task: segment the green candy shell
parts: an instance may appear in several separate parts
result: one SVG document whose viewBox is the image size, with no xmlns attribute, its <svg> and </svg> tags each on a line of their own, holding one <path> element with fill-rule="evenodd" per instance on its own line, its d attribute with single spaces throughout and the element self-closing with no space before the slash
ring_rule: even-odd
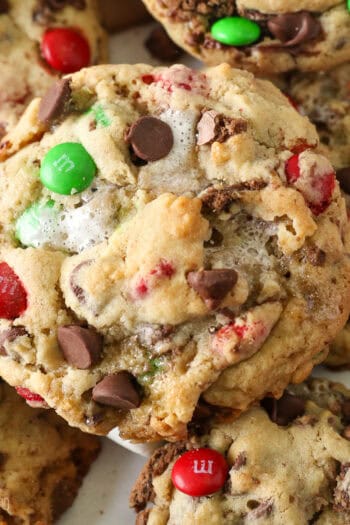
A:
<svg viewBox="0 0 350 525">
<path fill-rule="evenodd" d="M 47 226 L 51 223 L 52 227 L 56 224 L 57 218 L 57 211 L 54 207 L 55 203 L 52 199 L 46 203 L 40 202 L 35 203 L 26 209 L 18 218 L 15 225 L 15 237 L 20 241 L 22 245 L 27 246 L 37 247 L 39 246 L 42 233 L 41 231 L 44 224 Z"/>
<path fill-rule="evenodd" d="M 223 44 L 233 46 L 244 46 L 252 44 L 260 38 L 261 32 L 260 26 L 256 23 L 248 19 L 240 17 L 226 17 L 215 22 L 211 28 L 211 36 L 217 41 Z"/>
<path fill-rule="evenodd" d="M 43 185 L 50 190 L 58 194 L 69 195 L 82 192 L 90 186 L 96 173 L 96 166 L 91 156 L 80 143 L 71 143 L 67 142 L 58 145 L 54 147 L 47 153 L 42 162 L 40 173 L 40 178 Z"/>
</svg>

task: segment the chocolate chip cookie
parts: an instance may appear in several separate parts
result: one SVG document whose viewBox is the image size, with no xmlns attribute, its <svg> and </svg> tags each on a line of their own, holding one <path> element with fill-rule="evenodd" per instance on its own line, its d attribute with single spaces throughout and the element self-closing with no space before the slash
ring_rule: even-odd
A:
<svg viewBox="0 0 350 525">
<path fill-rule="evenodd" d="M 1 70 L 0 87 L 0 137 L 7 133 L 16 123 L 30 101 L 37 96 L 42 96 L 59 75 L 79 70 L 80 68 L 106 61 L 106 43 L 104 33 L 100 26 L 94 0 L 57 1 L 53 0 L 5 0 L 0 2 L 0 66 Z"/>
<path fill-rule="evenodd" d="M 0 524 L 5 525 L 36 525 L 41 524 L 50 525 L 73 503 L 84 476 L 99 452 L 99 444 L 98 439 L 71 428 L 52 411 L 41 408 L 29 408 L 13 389 L 1 381 L 0 386 Z M 18 389 L 21 395 L 28 398 L 32 397 L 28 391 Z"/>
<path fill-rule="evenodd" d="M 209 65 L 216 65 L 225 61 L 233 66 L 262 73 L 274 74 L 293 70 L 312 71 L 329 69 L 350 59 L 350 13 L 345 0 L 213 0 L 206 2 L 200 0 L 143 0 L 150 12 L 159 20 L 176 43 Z"/>
<path fill-rule="evenodd" d="M 10 384 L 28 389 L 42 398 L 71 424 L 93 433 L 106 433 L 117 425 L 124 437 L 140 441 L 184 438 L 200 396 L 212 404 L 238 413 L 267 394 L 280 395 L 288 383 L 302 381 L 325 356 L 325 348 L 345 322 L 349 313 L 350 264 L 342 242 L 347 223 L 346 209 L 330 162 L 318 152 L 318 136 L 309 121 L 298 113 L 283 94 L 271 84 L 225 65 L 202 72 L 178 65 L 167 68 L 110 65 L 87 69 L 59 81 L 41 101 L 33 101 L 17 128 L 1 143 L 0 212 L 0 373 Z"/>
<path fill-rule="evenodd" d="M 350 208 L 350 149 L 350 64 L 344 64 L 326 73 L 312 74 L 293 74 L 286 81 L 285 90 L 291 97 L 292 101 L 300 112 L 307 115 L 315 125 L 319 134 L 323 150 L 335 167 L 338 180 L 341 188 L 346 194 L 347 207 Z M 348 323 L 343 331 L 337 336 L 331 347 L 331 351 L 326 361 L 330 366 L 335 367 L 350 365 L 350 327 Z M 350 243 L 348 243 L 348 251 L 350 251 Z"/>
<path fill-rule="evenodd" d="M 279 400 L 267 398 L 233 422 L 212 422 L 199 430 L 188 440 L 166 445 L 155 451 L 141 473 L 131 493 L 130 504 L 137 513 L 136 525 L 185 525 L 215 523 L 222 525 L 257 523 L 276 525 L 282 524 L 293 524 L 344 525 L 350 521 L 350 392 L 339 384 L 334 384 L 322 379 L 313 379 L 306 383 L 288 389 Z"/>
</svg>

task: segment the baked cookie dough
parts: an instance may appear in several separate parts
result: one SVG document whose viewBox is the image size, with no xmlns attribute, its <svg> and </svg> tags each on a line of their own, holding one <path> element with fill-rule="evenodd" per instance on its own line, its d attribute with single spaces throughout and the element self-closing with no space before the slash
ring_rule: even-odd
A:
<svg viewBox="0 0 350 525">
<path fill-rule="evenodd" d="M 216 524 L 225 525 L 254 523 L 268 525 L 294 524 L 345 525 L 350 522 L 350 392 L 341 385 L 331 383 L 323 379 L 313 379 L 308 382 L 288 389 L 279 400 L 268 398 L 263 400 L 260 407 L 253 407 L 234 422 L 208 424 L 188 440 L 166 445 L 155 451 L 141 473 L 131 493 L 130 504 L 137 512 L 136 525 L 199 525 Z"/>
<path fill-rule="evenodd" d="M 83 478 L 99 452 L 99 443 L 98 439 L 71 428 L 52 411 L 41 408 L 29 408 L 14 390 L 1 381 L 0 388 L 0 525 L 36 525 L 40 524 L 51 525 L 73 503 Z M 19 389 L 20 395 L 33 398 L 27 390 Z"/>
<path fill-rule="evenodd" d="M 100 26 L 94 0 L 57 1 L 53 0 L 5 0 L 0 2 L 0 138 L 13 127 L 28 104 L 36 96 L 42 96 L 59 75 L 75 71 L 83 67 L 106 61 L 106 42 L 104 33 Z"/>
<path fill-rule="evenodd" d="M 287 81 L 286 90 L 299 110 L 308 117 L 316 127 L 325 153 L 330 159 L 334 167 L 339 171 L 338 178 L 342 188 L 345 192 L 350 193 L 350 69 L 350 62 L 324 73 L 303 74 L 299 73 L 290 75 Z M 346 168 L 348 175 L 344 173 Z"/>
<path fill-rule="evenodd" d="M 293 102 L 302 113 L 307 115 L 315 125 L 319 134 L 324 154 L 328 156 L 336 170 L 338 180 L 341 188 L 346 194 L 347 206 L 350 210 L 350 83 L 350 63 L 340 66 L 326 73 L 312 74 L 293 74 L 288 78 L 285 88 L 286 92 L 290 95 Z M 350 366 L 350 323 L 344 328 L 337 336 L 331 347 L 331 351 L 326 362 L 332 367 Z M 346 250 L 350 252 L 350 241 Z"/>
<path fill-rule="evenodd" d="M 288 383 L 304 380 L 315 364 L 325 359 L 325 348 L 344 324 L 349 313 L 350 262 L 344 250 L 343 237 L 347 223 L 345 204 L 329 161 L 317 152 L 318 138 L 314 128 L 272 84 L 225 65 L 202 72 L 177 65 L 167 68 L 110 65 L 87 69 L 58 82 L 43 99 L 34 101 L 13 133 L 1 143 L 0 210 L 0 330 L 2 341 L 0 373 L 11 385 L 24 387 L 39 395 L 72 425 L 101 435 L 118 425 L 123 437 L 141 441 L 184 438 L 201 394 L 211 404 L 239 412 L 269 393 L 279 396 Z"/>
<path fill-rule="evenodd" d="M 200 0 L 143 0 L 152 15 L 160 21 L 174 41 L 193 55 L 209 65 L 216 65 L 225 61 L 236 67 L 269 74 L 281 73 L 293 70 L 312 71 L 329 69 L 350 59 L 350 13 L 345 0 L 228 0 L 204 2 Z"/>
</svg>

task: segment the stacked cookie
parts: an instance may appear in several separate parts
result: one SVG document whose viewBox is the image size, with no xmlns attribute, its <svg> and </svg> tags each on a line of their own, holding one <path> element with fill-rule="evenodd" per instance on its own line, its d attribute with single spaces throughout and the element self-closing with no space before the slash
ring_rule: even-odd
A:
<svg viewBox="0 0 350 525">
<path fill-rule="evenodd" d="M 137 524 L 269 523 L 274 524 L 311 523 L 344 524 L 350 522 L 349 491 L 349 393 L 343 387 L 320 380 L 311 380 L 298 387 L 289 387 L 278 401 L 274 400 L 276 393 L 272 390 L 259 406 L 249 409 L 234 422 L 230 414 L 219 407 L 218 399 L 231 399 L 231 409 L 239 407 L 238 398 L 231 392 L 236 376 L 230 367 L 202 396 L 189 427 L 190 438 L 159 449 L 145 467 L 133 491 L 130 502 L 137 512 Z M 207 64 L 214 65 L 224 61 L 233 66 L 252 71 L 263 77 L 269 76 L 283 91 L 298 113 L 309 117 L 317 129 L 320 141 L 315 148 L 331 161 L 347 206 L 349 202 L 350 174 L 350 46 L 350 16 L 348 2 L 337 0 L 292 2 L 243 0 L 219 2 L 144 0 L 151 13 L 160 21 L 176 43 Z M 349 323 L 333 341 L 324 339 L 326 345 L 331 343 L 331 352 L 326 362 L 329 366 L 337 367 L 350 364 Z M 294 184 L 308 201 L 301 184 L 305 148 L 288 158 L 285 165 L 286 184 Z M 206 142 L 218 141 L 217 128 L 219 117 L 215 111 L 210 116 L 205 113 L 198 130 L 199 148 L 203 145 L 201 138 L 203 132 Z M 327 188 L 315 169 L 308 165 L 315 177 L 310 186 L 316 191 Z M 341 236 L 343 249 L 349 254 L 349 229 L 346 219 Z M 313 259 L 315 266 L 323 266 L 328 257 L 316 240 L 321 252 Z M 240 370 L 240 380 L 245 383 L 252 357 Z M 260 363 L 255 369 L 255 382 L 260 384 L 263 368 Z M 306 283 L 310 284 L 308 272 L 304 267 L 301 271 Z M 288 338 L 296 340 L 299 331 L 295 328 Z M 311 302 L 320 299 L 321 285 Z M 225 326 L 218 331 L 227 334 L 229 328 Z M 270 338 L 276 333 L 276 325 L 271 329 Z M 232 173 L 237 174 L 237 166 L 231 165 Z M 276 368 L 281 372 L 281 364 L 274 361 Z M 310 206 L 313 216 L 319 212 Z M 299 382 L 301 375 L 290 380 Z M 294 120 L 286 121 L 288 129 Z M 305 324 L 300 320 L 300 333 Z M 293 360 L 291 353 L 285 362 Z M 270 136 L 270 126 L 265 135 Z"/>
</svg>

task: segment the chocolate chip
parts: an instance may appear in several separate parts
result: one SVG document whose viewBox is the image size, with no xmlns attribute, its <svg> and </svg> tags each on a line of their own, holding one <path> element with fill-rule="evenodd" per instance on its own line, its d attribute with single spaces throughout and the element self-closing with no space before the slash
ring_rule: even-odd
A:
<svg viewBox="0 0 350 525">
<path fill-rule="evenodd" d="M 339 183 L 341 188 L 345 193 L 350 194 L 350 166 L 340 169 L 339 168 L 336 172 L 336 177 Z"/>
<path fill-rule="evenodd" d="M 142 117 L 132 124 L 127 134 L 126 140 L 131 143 L 133 149 L 136 155 L 143 160 L 148 161 L 156 161 L 163 158 L 169 154 L 173 146 L 173 134 L 169 125 L 156 117 L 146 116 Z"/>
<path fill-rule="evenodd" d="M 45 124 L 49 125 L 56 121 L 65 111 L 66 107 L 71 95 L 70 79 L 61 79 L 54 83 L 46 93 L 41 100 L 39 110 L 39 120 Z"/>
<path fill-rule="evenodd" d="M 58 327 L 58 342 L 65 359 L 69 364 L 81 369 L 88 369 L 97 363 L 100 359 L 103 346 L 103 341 L 101 336 L 91 328 L 86 328 L 76 325 L 67 325 Z"/>
<path fill-rule="evenodd" d="M 187 280 L 189 284 L 200 296 L 204 301 L 208 308 L 213 309 L 217 308 L 230 290 L 233 288 L 237 281 L 238 276 L 236 271 L 232 269 L 215 269 L 213 270 L 204 270 L 189 272 L 187 276 Z"/>
<path fill-rule="evenodd" d="M 6 356 L 7 354 L 5 347 L 3 346 L 5 342 L 10 341 L 8 342 L 13 342 L 16 338 L 22 336 L 27 335 L 27 333 L 24 327 L 22 326 L 14 326 L 9 329 L 4 331 L 0 333 L 0 355 Z"/>
<path fill-rule="evenodd" d="M 176 45 L 171 39 L 168 35 L 164 28 L 160 24 L 153 29 L 148 37 L 145 42 L 145 47 L 148 49 L 152 56 L 162 61 L 169 62 L 173 62 L 180 58 L 184 51 Z"/>
<path fill-rule="evenodd" d="M 261 401 L 261 404 L 268 414 L 271 420 L 279 425 L 284 426 L 288 425 L 292 421 L 303 414 L 305 410 L 305 400 L 299 397 L 289 394 L 286 391 L 280 399 L 276 399 L 267 397 Z"/>
<path fill-rule="evenodd" d="M 272 18 L 268 22 L 268 28 L 272 35 L 281 41 L 284 47 L 296 46 L 314 39 L 321 33 L 322 29 L 321 25 L 318 19 L 306 11 L 301 11 L 296 13 L 285 13 Z"/>
<path fill-rule="evenodd" d="M 101 404 L 127 410 L 137 408 L 140 404 L 141 401 L 135 379 L 132 374 L 126 371 L 123 371 L 118 373 L 109 375 L 103 378 L 94 388 L 92 394 L 93 400 Z"/>
</svg>

